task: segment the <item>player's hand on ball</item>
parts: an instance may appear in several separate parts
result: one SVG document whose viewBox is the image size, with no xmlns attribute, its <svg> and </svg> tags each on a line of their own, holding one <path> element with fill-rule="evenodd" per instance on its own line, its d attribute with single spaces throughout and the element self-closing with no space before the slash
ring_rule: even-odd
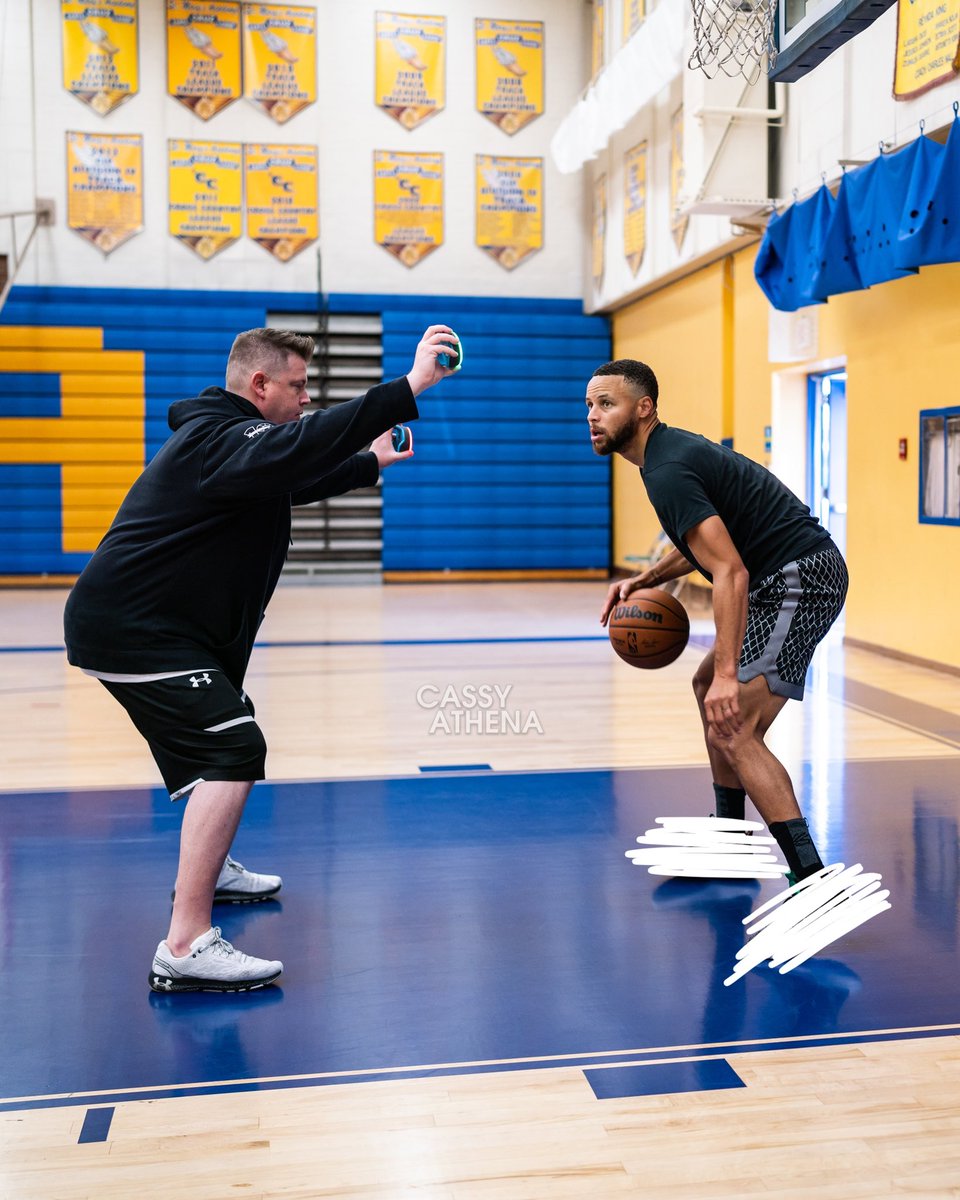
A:
<svg viewBox="0 0 960 1200">
<path fill-rule="evenodd" d="M 600 616 L 600 622 L 602 626 L 606 626 L 610 616 L 617 604 L 628 597 L 631 593 L 644 585 L 645 573 L 627 579 L 617 581 L 610 585 Z"/>
<path fill-rule="evenodd" d="M 454 373 L 453 369 L 440 365 L 437 360 L 439 355 L 448 353 L 458 340 L 453 330 L 445 325 L 431 325 L 426 331 L 417 347 L 414 362 L 407 378 L 414 396 Z"/>
<path fill-rule="evenodd" d="M 376 455 L 381 471 L 395 463 L 412 457 L 414 452 L 412 448 L 404 451 L 397 451 L 393 444 L 392 429 L 388 429 L 371 443 L 370 450 Z"/>
</svg>

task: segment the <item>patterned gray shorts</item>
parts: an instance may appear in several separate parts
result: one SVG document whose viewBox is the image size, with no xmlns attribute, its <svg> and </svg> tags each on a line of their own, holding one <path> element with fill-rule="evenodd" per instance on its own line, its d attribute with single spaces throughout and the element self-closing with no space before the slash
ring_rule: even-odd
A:
<svg viewBox="0 0 960 1200">
<path fill-rule="evenodd" d="M 747 625 L 739 664 L 738 678 L 742 684 L 763 675 L 772 693 L 802 700 L 806 673 L 817 645 L 827 633 L 842 609 L 848 586 L 847 568 L 839 550 L 832 543 L 786 565 L 765 578 L 749 593 Z"/>
</svg>

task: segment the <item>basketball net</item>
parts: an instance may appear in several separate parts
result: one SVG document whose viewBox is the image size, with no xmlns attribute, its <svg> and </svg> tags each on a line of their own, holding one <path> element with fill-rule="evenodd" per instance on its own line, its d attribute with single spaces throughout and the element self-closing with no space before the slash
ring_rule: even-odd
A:
<svg viewBox="0 0 960 1200">
<path fill-rule="evenodd" d="M 775 64 L 777 53 L 773 29 L 778 0 L 691 0 L 694 23 L 695 47 L 688 62 L 689 69 L 700 69 L 710 79 L 720 72 L 732 77 L 740 75 L 750 84 L 756 83 L 764 69 L 764 60 L 768 74 Z"/>
</svg>

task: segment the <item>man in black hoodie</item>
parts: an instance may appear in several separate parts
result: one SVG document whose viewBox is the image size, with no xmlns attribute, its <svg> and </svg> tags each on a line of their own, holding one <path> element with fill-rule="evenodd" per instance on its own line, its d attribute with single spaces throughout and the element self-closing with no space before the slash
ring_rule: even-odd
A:
<svg viewBox="0 0 960 1200">
<path fill-rule="evenodd" d="M 281 962 L 252 958 L 235 949 L 210 922 L 214 899 L 258 900 L 279 890 L 280 878 L 248 872 L 228 855 L 252 783 L 264 777 L 265 743 L 242 685 L 255 637 L 290 546 L 291 504 L 304 504 L 376 483 L 381 469 L 411 455 L 393 450 L 390 428 L 418 416 L 415 396 L 453 372 L 436 361 L 453 345 L 453 330 L 437 324 L 424 333 L 408 376 L 371 388 L 365 396 L 303 419 L 312 339 L 277 329 L 253 329 L 237 336 L 228 358 L 225 389 L 216 387 L 169 407 L 171 436 L 131 488 L 116 517 L 67 599 L 65 637 L 69 661 L 97 678 L 119 700 L 150 747 L 172 799 L 190 796 L 182 822 L 179 866 L 169 933 L 157 948 L 148 980 L 156 992 L 249 990 L 271 984 L 282 972 Z"/>
</svg>

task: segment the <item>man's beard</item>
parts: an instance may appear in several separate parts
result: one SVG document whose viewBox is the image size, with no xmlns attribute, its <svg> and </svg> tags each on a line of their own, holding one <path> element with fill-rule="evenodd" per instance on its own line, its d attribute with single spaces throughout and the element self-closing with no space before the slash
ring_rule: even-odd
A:
<svg viewBox="0 0 960 1200">
<path fill-rule="evenodd" d="M 639 418 L 635 416 L 626 421 L 619 431 L 612 435 L 602 434 L 605 440 L 599 443 L 593 443 L 592 447 L 595 453 L 600 456 L 607 456 L 620 451 L 635 437 L 639 427 Z"/>
</svg>

